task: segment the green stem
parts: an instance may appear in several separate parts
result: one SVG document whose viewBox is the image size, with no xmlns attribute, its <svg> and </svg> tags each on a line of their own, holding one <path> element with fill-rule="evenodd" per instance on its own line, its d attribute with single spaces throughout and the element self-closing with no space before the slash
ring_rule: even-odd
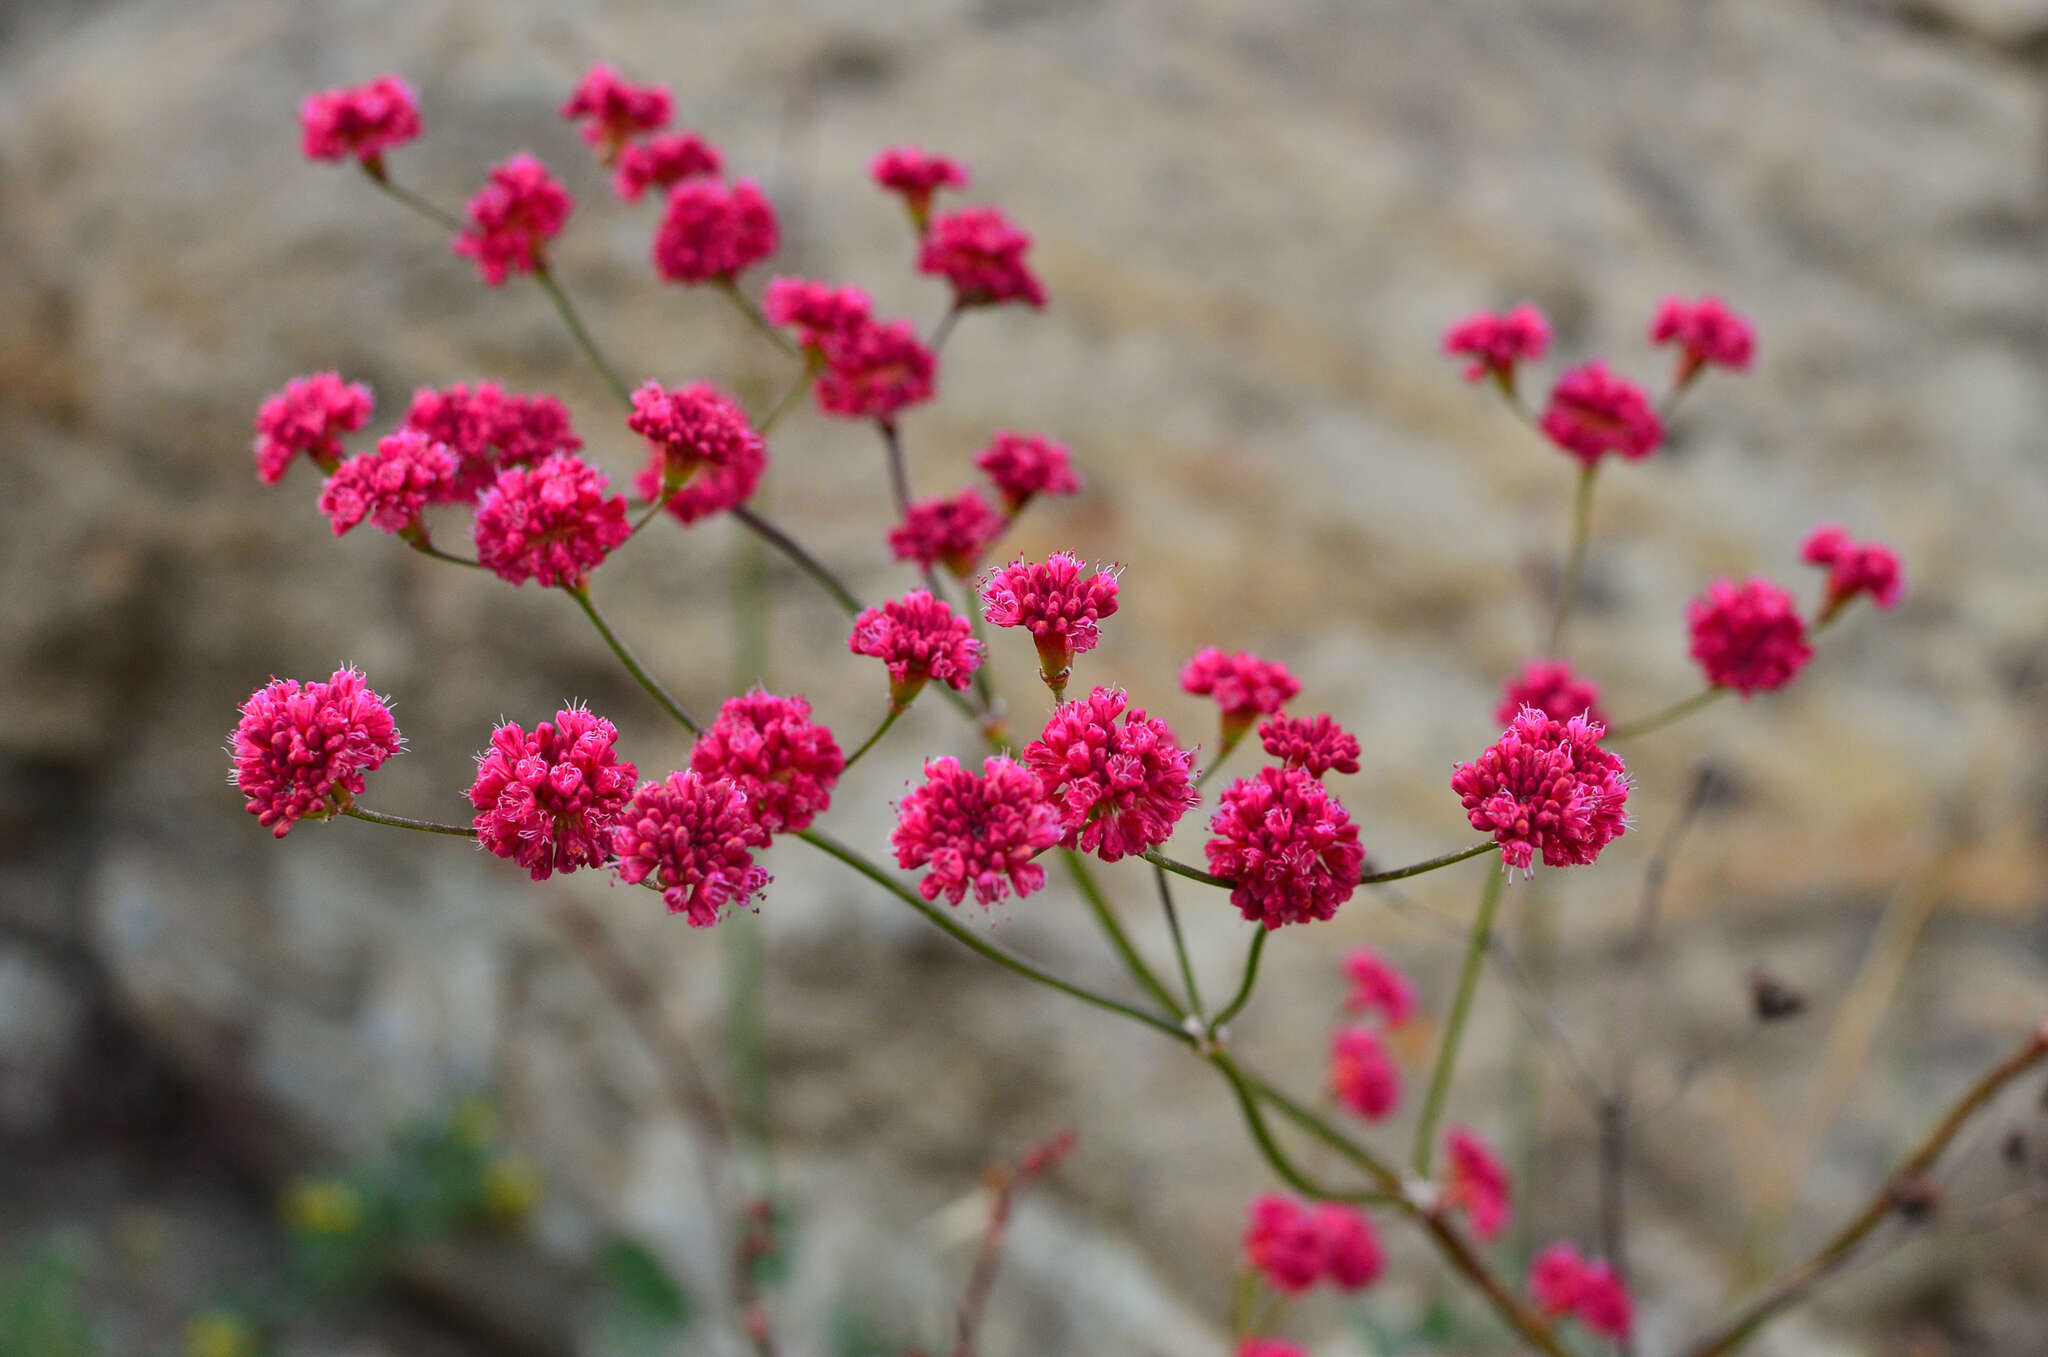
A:
<svg viewBox="0 0 2048 1357">
<path fill-rule="evenodd" d="M 1145 860 L 1161 870 L 1195 881 L 1227 890 L 1234 888 L 1237 883 L 1168 857 L 1155 850 L 1147 850 L 1141 855 Z"/>
<path fill-rule="evenodd" d="M 533 275 L 548 297 L 568 329 L 577 345 L 621 405 L 631 406 L 630 390 L 618 373 L 604 356 L 560 285 L 544 263 L 536 268 Z"/>
<path fill-rule="evenodd" d="M 462 218 L 382 176 L 365 168 L 365 173 L 375 187 L 398 202 L 438 225 L 453 231 L 462 231 L 467 225 Z"/>
<path fill-rule="evenodd" d="M 700 727 L 658 681 L 649 674 L 630 650 L 614 632 L 589 596 L 587 587 L 565 587 L 565 592 L 576 601 L 625 668 L 667 714 L 694 735 L 700 733 Z"/>
<path fill-rule="evenodd" d="M 1367 885 L 1388 883 L 1431 872 L 1484 854 L 1496 847 L 1496 841 L 1490 839 L 1460 850 L 1398 868 L 1361 875 L 1360 884 Z"/>
<path fill-rule="evenodd" d="M 1648 716 L 1633 721 L 1619 723 L 1609 729 L 1604 739 L 1609 742 L 1634 738 L 1671 725 L 1704 708 L 1734 690 L 1717 685 L 1709 687 L 1694 695 Z"/>
<path fill-rule="evenodd" d="M 484 569 L 479 561 L 455 555 L 444 551 L 434 546 L 431 542 L 422 538 L 418 540 L 407 539 L 414 550 L 433 559 L 474 569 Z"/>
<path fill-rule="evenodd" d="M 670 503 L 683 487 L 679 485 L 667 489 L 657 500 L 652 503 L 642 517 L 631 525 L 627 541 L 636 536 L 666 509 Z"/>
<path fill-rule="evenodd" d="M 1242 742 L 1243 732 L 1225 737 L 1222 741 L 1220 750 L 1214 762 L 1200 772 L 1194 784 L 1198 790 L 1209 782 L 1229 758 L 1236 747 Z"/>
<path fill-rule="evenodd" d="M 801 356 L 795 344 L 771 324 L 753 301 L 746 296 L 731 278 L 719 279 L 716 285 L 741 315 L 759 332 L 790 357 Z"/>
<path fill-rule="evenodd" d="M 907 477 L 907 467 L 899 433 L 895 424 L 889 420 L 877 420 L 876 425 L 884 442 L 888 474 L 899 517 L 907 517 L 910 509 L 911 493 Z"/>
<path fill-rule="evenodd" d="M 845 759 L 844 768 L 849 769 L 863 756 L 880 741 L 884 734 L 890 729 L 901 714 L 901 709 L 892 705 L 876 728 L 854 753 Z"/>
<path fill-rule="evenodd" d="M 935 357 L 939 354 L 965 309 L 955 303 L 946 313 L 935 327 L 927 346 Z"/>
<path fill-rule="evenodd" d="M 811 385 L 818 371 L 818 362 L 808 355 L 803 366 L 795 379 L 779 398 L 764 417 L 756 431 L 764 439 L 799 402 Z"/>
<path fill-rule="evenodd" d="M 1443 1113 L 1469 1014 L 1472 1006 L 1505 879 L 1505 872 L 1493 871 L 1487 876 L 1466 948 L 1457 989 L 1428 1086 L 1421 1115 L 1416 1126 L 1412 1162 L 1416 1174 L 1426 1177 L 1430 1173 L 1436 1132 Z"/>
<path fill-rule="evenodd" d="M 1089 871 L 1082 856 L 1074 850 L 1062 849 L 1062 854 L 1081 893 L 1132 977 L 1156 1000 L 1177 1018 L 1185 1018 L 1186 1012 L 1137 951 L 1121 924 L 1114 910 Z"/>
<path fill-rule="evenodd" d="M 1226 1051 L 1218 1046 L 1207 1057 L 1229 1084 L 1256 1145 L 1271 1168 L 1291 1188 L 1314 1200 L 1362 1204 L 1385 1205 L 1389 1194 L 1377 1191 L 1361 1192 L 1336 1189 L 1315 1180 L 1291 1160 L 1274 1135 L 1259 1105 L 1258 1097 L 1250 1080 Z"/>
<path fill-rule="evenodd" d="M 1260 924 L 1254 933 L 1247 956 L 1240 985 L 1234 997 L 1210 1023 L 1211 1032 L 1221 1028 L 1233 1019 L 1244 1009 L 1252 993 L 1269 930 Z"/>
<path fill-rule="evenodd" d="M 1331 1124 L 1323 1117 L 1264 1080 L 1248 1074 L 1247 1081 L 1261 1099 L 1270 1103 L 1301 1129 L 1337 1152 L 1375 1184 L 1377 1193 L 1382 1199 L 1405 1206 L 1407 1201 L 1400 1174 L 1396 1168 Z"/>
<path fill-rule="evenodd" d="M 1194 1039 L 1175 1022 L 1062 979 L 984 939 L 957 922 L 953 917 L 911 890 L 860 854 L 816 829 L 800 831 L 796 835 L 889 891 L 961 944 L 1019 976 L 1159 1031 L 1183 1045 L 1192 1045 Z"/>
<path fill-rule="evenodd" d="M 1155 877 L 1162 907 L 1168 926 L 1188 999 L 1188 1008 L 1206 1029 L 1207 1025 L 1196 979 L 1181 927 L 1167 875 L 1164 870 L 1155 867 Z"/>
<path fill-rule="evenodd" d="M 1562 656 L 1566 629 L 1578 590 L 1589 536 L 1591 503 L 1598 465 L 1597 461 L 1582 467 L 1577 478 L 1573 503 L 1570 540 L 1558 598 L 1549 633 L 1546 653 L 1555 659 Z"/>
<path fill-rule="evenodd" d="M 782 552 L 805 573 L 829 593 L 845 612 L 855 615 L 862 610 L 862 604 L 841 580 L 785 531 L 747 505 L 738 505 L 730 511 L 736 519 L 761 538 Z"/>
<path fill-rule="evenodd" d="M 341 813 L 371 823 L 429 833 L 454 837 L 477 838 L 477 831 L 471 827 L 450 825 L 381 813 L 353 805 L 343 807 Z"/>
</svg>

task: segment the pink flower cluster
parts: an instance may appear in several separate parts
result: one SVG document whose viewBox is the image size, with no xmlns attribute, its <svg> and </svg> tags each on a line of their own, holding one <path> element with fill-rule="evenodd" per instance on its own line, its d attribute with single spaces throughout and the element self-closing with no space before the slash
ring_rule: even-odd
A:
<svg viewBox="0 0 2048 1357">
<path fill-rule="evenodd" d="M 1360 772 L 1361 747 L 1356 737 L 1344 729 L 1326 712 L 1311 719 L 1293 718 L 1282 715 L 1271 717 L 1259 725 L 1258 730 L 1263 749 L 1284 767 L 1298 768 L 1319 779 L 1332 770 L 1346 775 Z"/>
<path fill-rule="evenodd" d="M 618 859 L 618 876 L 630 885 L 654 878 L 671 913 L 684 914 L 692 927 L 711 927 L 729 907 L 743 906 L 770 881 L 767 872 L 754 863 L 753 851 L 768 845 L 769 837 L 752 813 L 746 794 L 727 779 L 707 779 L 693 770 L 671 772 L 664 781 L 643 783 L 613 826 L 611 846 Z"/>
<path fill-rule="evenodd" d="M 1079 492 L 1081 481 L 1072 468 L 1070 451 L 1063 445 L 1036 434 L 997 431 L 988 445 L 975 456 L 975 465 L 987 474 L 1004 499 L 1006 511 L 1014 516 L 1036 495 L 1063 496 Z"/>
<path fill-rule="evenodd" d="M 1231 899 L 1245 918 L 1273 929 L 1288 924 L 1329 919 L 1356 889 L 1365 857 L 1356 828 L 1343 805 L 1312 775 L 1298 768 L 1266 767 L 1226 788 L 1209 827 L 1214 836 L 1204 845 L 1211 873 L 1233 882 Z"/>
<path fill-rule="evenodd" d="M 1339 1028 L 1333 1035 L 1331 1044 L 1329 1086 L 1338 1104 L 1366 1121 L 1379 1121 L 1391 1116 L 1399 1105 L 1402 1087 L 1398 1065 L 1377 1032 L 1361 1025 Z"/>
<path fill-rule="evenodd" d="M 343 667 L 326 682 L 273 679 L 244 701 L 232 739 L 233 783 L 245 799 L 245 809 L 281 839 L 300 818 L 323 818 L 364 790 L 365 776 L 402 750 L 403 743 L 385 700 L 369 689 L 361 672 Z"/>
<path fill-rule="evenodd" d="M 903 409 L 929 400 L 935 391 L 938 358 L 917 336 L 915 329 L 907 319 L 880 323 L 865 318 L 846 327 L 823 348 L 827 366 L 815 385 L 816 406 L 826 414 L 850 418 L 871 418 L 888 423 Z"/>
<path fill-rule="evenodd" d="M 986 622 L 999 627 L 1023 627 L 1030 632 L 1040 657 L 1041 675 L 1056 697 L 1062 696 L 1074 656 L 1095 649 L 1099 635 L 1098 622 L 1117 612 L 1118 583 L 1112 571 L 1089 572 L 1085 563 L 1070 554 L 1055 551 L 1045 562 L 1016 561 L 989 575 L 980 586 Z"/>
<path fill-rule="evenodd" d="M 1633 1326 L 1633 1301 L 1627 1286 L 1610 1263 L 1585 1260 L 1570 1243 L 1560 1242 L 1548 1246 L 1533 1259 L 1527 1286 L 1539 1309 L 1552 1316 L 1574 1316 L 1593 1333 L 1617 1339 L 1626 1337 Z"/>
<path fill-rule="evenodd" d="M 1827 589 L 1820 616 L 1827 619 L 1860 594 L 1868 594 L 1877 608 L 1888 609 L 1896 605 L 1903 593 L 1903 577 L 1899 559 L 1891 549 L 1877 542 L 1859 543 L 1842 528 L 1832 524 L 1816 527 L 1801 547 L 1802 560 L 1828 569 Z"/>
<path fill-rule="evenodd" d="M 945 278 L 953 288 L 955 306 L 966 307 L 1021 301 L 1040 309 L 1047 302 L 1044 288 L 1025 260 L 1032 237 L 1011 223 L 1001 211 L 990 206 L 960 210 L 934 219 L 921 247 L 917 265 L 920 272 Z"/>
<path fill-rule="evenodd" d="M 641 134 L 660 131 L 668 125 L 674 111 L 671 93 L 660 85 L 637 85 L 625 80 L 611 67 L 600 63 L 591 68 L 559 111 L 565 120 L 583 122 L 582 136 L 608 164 L 628 140 Z"/>
<path fill-rule="evenodd" d="M 747 797 L 753 819 L 769 834 L 793 833 L 806 829 L 830 804 L 832 790 L 845 766 L 844 755 L 829 729 L 811 720 L 811 704 L 802 696 L 780 696 L 757 689 L 725 701 L 716 720 L 701 733 L 690 754 L 690 768 L 707 779 L 728 779 Z"/>
<path fill-rule="evenodd" d="M 583 441 L 573 430 L 566 407 L 557 398 L 542 394 L 505 393 L 495 382 L 477 382 L 474 387 L 459 383 L 438 391 L 426 387 L 416 391 L 403 424 L 446 446 L 458 461 L 453 499 L 473 503 L 506 466 L 530 466 L 555 454 L 579 452 Z"/>
<path fill-rule="evenodd" d="M 723 158 L 715 146 L 693 132 L 677 132 L 658 135 L 624 145 L 617 154 L 613 183 L 616 196 L 627 202 L 639 202 L 649 189 L 666 189 L 686 180 L 719 175 L 723 169 Z"/>
<path fill-rule="evenodd" d="M 891 710 L 903 710 L 933 677 L 959 691 L 968 687 L 983 658 L 968 619 L 955 613 L 947 602 L 920 588 L 901 598 L 864 611 L 857 617 L 848 645 L 851 652 L 883 660 L 890 678 Z"/>
<path fill-rule="evenodd" d="M 291 379 L 284 389 L 263 402 L 256 417 L 254 450 L 259 478 L 270 485 L 280 481 L 301 454 L 329 474 L 337 467 L 344 451 L 341 435 L 361 429 L 374 410 L 371 389 L 360 383 L 346 382 L 331 370 Z"/>
<path fill-rule="evenodd" d="M 1465 1211 L 1475 1232 L 1483 1239 L 1493 1239 L 1505 1230 L 1512 1218 L 1511 1184 L 1506 1168 L 1488 1144 L 1468 1128 L 1453 1125 L 1445 1135 L 1446 1165 L 1440 1200 L 1444 1208 Z"/>
<path fill-rule="evenodd" d="M 926 570 L 942 564 L 956 577 L 964 580 L 973 574 L 987 548 L 1001 536 L 1008 524 L 975 489 L 969 488 L 952 497 L 935 497 L 912 503 L 903 521 L 888 532 L 888 545 L 896 559 L 914 562 Z"/>
<path fill-rule="evenodd" d="M 1443 352 L 1448 356 L 1465 356 L 1471 359 L 1463 374 L 1468 383 L 1491 377 L 1505 392 L 1514 393 L 1517 363 L 1540 361 L 1547 353 L 1551 337 L 1550 326 L 1540 310 L 1526 301 L 1503 313 L 1480 312 L 1452 324 L 1442 338 Z"/>
<path fill-rule="evenodd" d="M 453 239 L 454 252 L 473 260 L 483 281 L 496 288 L 513 275 L 545 270 L 545 245 L 560 233 L 575 205 L 572 197 L 537 158 L 522 152 L 494 168 L 486 185 L 468 201 L 466 227 Z"/>
<path fill-rule="evenodd" d="M 1221 710 L 1222 737 L 1226 747 L 1232 745 L 1262 716 L 1275 715 L 1299 693 L 1301 685 L 1283 663 L 1265 660 L 1250 652 L 1226 654 L 1214 646 L 1201 650 L 1186 663 L 1180 676 L 1180 686 L 1189 694 L 1210 696 Z"/>
<path fill-rule="evenodd" d="M 480 563 L 514 586 L 534 579 L 544 586 L 581 587 L 590 572 L 630 536 L 624 497 L 604 493 L 610 483 L 604 474 L 571 455 L 556 455 L 531 468 L 508 467 L 479 499 L 473 528 Z"/>
<path fill-rule="evenodd" d="M 1273 1290 L 1289 1295 L 1299 1295 L 1325 1282 L 1347 1292 L 1370 1286 L 1384 1271 L 1385 1253 L 1369 1220 L 1358 1209 L 1333 1203 L 1310 1206 L 1279 1194 L 1266 1194 L 1251 1201 L 1243 1243 L 1247 1262 Z"/>
<path fill-rule="evenodd" d="M 614 826 L 633 793 L 637 767 L 616 757 L 617 730 L 611 722 L 577 705 L 558 710 L 554 722 L 539 722 L 531 732 L 509 721 L 494 729 L 489 750 L 478 756 L 478 775 L 468 794 L 477 813 L 473 822 L 483 848 L 524 868 L 534 881 L 603 864 L 611 857 Z"/>
<path fill-rule="evenodd" d="M 1611 451 L 1627 460 L 1643 460 L 1664 442 L 1664 425 L 1648 396 L 1635 384 L 1611 371 L 1603 361 L 1595 360 L 1565 373 L 1557 382 L 1539 422 L 1541 430 L 1559 446 L 1589 468 Z"/>
<path fill-rule="evenodd" d="M 1286 1341 L 1272 1338 L 1246 1338 L 1237 1349 L 1234 1357 L 1308 1357 L 1302 1349 Z"/>
<path fill-rule="evenodd" d="M 1495 744 L 1456 770 L 1450 786 L 1460 796 L 1473 828 L 1492 833 L 1501 847 L 1503 863 L 1511 869 L 1529 870 L 1539 852 L 1546 866 L 1590 865 L 1608 843 L 1624 834 L 1628 828 L 1625 807 L 1631 785 L 1621 759 L 1599 745 L 1606 728 L 1579 715 L 1563 722 L 1535 708 L 1523 708 Z"/>
<path fill-rule="evenodd" d="M 1370 948 L 1360 946 L 1344 958 L 1343 967 L 1352 985 L 1345 1001 L 1345 1009 L 1357 1013 L 1378 1012 L 1389 1028 L 1399 1028 L 1409 1021 L 1415 1011 L 1416 997 L 1413 984 L 1405 974 L 1382 955 Z"/>
<path fill-rule="evenodd" d="M 669 282 L 694 285 L 713 281 L 729 283 L 748 268 L 772 256 L 780 245 L 780 227 L 773 205 L 753 181 L 742 179 L 730 185 L 704 178 L 690 178 L 671 187 L 665 214 L 653 241 L 653 260 L 660 277 Z"/>
<path fill-rule="evenodd" d="M 1602 726 L 1609 724 L 1600 704 L 1600 689 L 1597 683 L 1579 676 L 1568 662 L 1562 660 L 1532 659 L 1504 683 L 1502 700 L 1496 709 L 1494 719 L 1504 725 L 1513 721 L 1522 708 L 1535 708 L 1561 722 L 1583 714 Z"/>
<path fill-rule="evenodd" d="M 1691 636 L 1690 652 L 1710 684 L 1735 690 L 1744 698 L 1787 685 L 1812 657 L 1805 624 L 1790 593 L 1767 579 L 1754 577 L 1740 584 L 1725 579 L 1714 582 L 1705 594 L 1689 603 L 1687 613 Z"/>
<path fill-rule="evenodd" d="M 797 331 L 799 345 L 822 358 L 843 338 L 872 319 L 872 301 L 862 289 L 793 277 L 778 277 L 771 280 L 763 293 L 763 312 L 772 324 Z"/>
<path fill-rule="evenodd" d="M 1023 765 L 999 755 L 986 758 L 980 776 L 970 772 L 949 755 L 925 762 L 925 782 L 904 798 L 891 839 L 898 865 L 906 869 L 930 866 L 918 889 L 927 901 L 944 894 L 952 905 L 959 905 L 970 888 L 981 906 L 992 906 L 1013 892 L 1019 899 L 1044 887 L 1045 871 L 1031 860 L 1060 841 L 1065 831 L 1054 808 L 1039 796 L 1039 779 Z"/>
<path fill-rule="evenodd" d="M 871 162 L 870 175 L 880 187 L 901 195 L 913 223 L 921 233 L 926 229 L 932 197 L 941 188 L 964 189 L 970 182 L 969 170 L 962 164 L 950 158 L 907 146 L 884 149 Z"/>
<path fill-rule="evenodd" d="M 1717 297 L 1708 296 L 1692 301 L 1669 295 L 1660 302 L 1649 328 L 1649 340 L 1656 345 L 1676 345 L 1681 348 L 1673 381 L 1674 389 L 1687 386 L 1704 366 L 1712 364 L 1734 371 L 1746 371 L 1752 363 L 1755 340 L 1752 324 Z"/>
<path fill-rule="evenodd" d="M 746 461 L 762 461 L 762 440 L 750 425 L 743 408 L 709 383 L 697 383 L 674 391 L 648 380 L 632 393 L 628 427 L 650 441 L 662 467 L 660 479 L 663 488 L 684 487 L 701 467 L 731 467 Z"/>
<path fill-rule="evenodd" d="M 457 464 L 448 447 L 413 429 L 403 429 L 378 441 L 376 451 L 357 455 L 342 464 L 324 483 L 317 508 L 329 518 L 335 536 L 344 534 L 367 518 L 382 531 L 397 533 L 418 529 L 426 505 L 455 499 Z"/>
<path fill-rule="evenodd" d="M 1179 747 L 1169 726 L 1140 709 L 1126 710 L 1127 696 L 1120 690 L 1097 687 L 1085 698 L 1057 706 L 1039 737 L 1024 749 L 1024 761 L 1038 777 L 1041 794 L 1060 809 L 1066 844 L 1111 862 L 1158 847 L 1169 838 L 1180 817 L 1200 799 L 1191 782 L 1192 754 Z"/>
<path fill-rule="evenodd" d="M 372 175 L 383 177 L 383 152 L 414 140 L 421 134 L 422 125 L 415 95 L 401 78 L 387 74 L 358 87 L 333 89 L 308 95 L 300 106 L 303 154 L 310 159 L 336 161 L 355 155 Z"/>
</svg>

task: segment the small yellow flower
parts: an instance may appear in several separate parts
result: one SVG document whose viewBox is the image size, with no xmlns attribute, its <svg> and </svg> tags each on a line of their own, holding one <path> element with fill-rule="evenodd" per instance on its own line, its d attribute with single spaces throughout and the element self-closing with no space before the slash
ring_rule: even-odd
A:
<svg viewBox="0 0 2048 1357">
<path fill-rule="evenodd" d="M 523 1155 L 505 1154 L 493 1159 L 485 1169 L 483 1183 L 484 1197 L 487 1210 L 494 1219 L 507 1223 L 519 1221 L 532 1209 L 541 1191 L 540 1177 L 534 1164 Z"/>
<path fill-rule="evenodd" d="M 183 1328 L 183 1357 L 254 1357 L 258 1350 L 258 1338 L 254 1324 L 244 1316 L 226 1310 L 208 1310 L 193 1316 Z"/>
<path fill-rule="evenodd" d="M 350 1233 L 361 1223 L 363 1210 L 359 1193 L 346 1183 L 330 1180 L 301 1180 L 287 1192 L 283 1205 L 284 1218 L 293 1227 L 312 1234 L 339 1235 Z"/>
</svg>

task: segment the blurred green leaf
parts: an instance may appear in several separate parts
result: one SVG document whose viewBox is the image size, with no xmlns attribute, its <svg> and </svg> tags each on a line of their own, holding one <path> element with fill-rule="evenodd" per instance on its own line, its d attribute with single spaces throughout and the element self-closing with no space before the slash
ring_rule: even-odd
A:
<svg viewBox="0 0 2048 1357">
<path fill-rule="evenodd" d="M 88 1357 L 97 1349 L 93 1332 L 77 1301 L 77 1262 L 52 1247 L 35 1252 L 20 1264 L 0 1277 L 0 1357 Z"/>
<path fill-rule="evenodd" d="M 603 1352 L 638 1353 L 665 1347 L 692 1322 L 692 1306 L 686 1293 L 669 1275 L 656 1255 L 636 1241 L 620 1238 L 607 1245 L 599 1259 L 599 1275 L 606 1293 L 598 1341 Z"/>
</svg>

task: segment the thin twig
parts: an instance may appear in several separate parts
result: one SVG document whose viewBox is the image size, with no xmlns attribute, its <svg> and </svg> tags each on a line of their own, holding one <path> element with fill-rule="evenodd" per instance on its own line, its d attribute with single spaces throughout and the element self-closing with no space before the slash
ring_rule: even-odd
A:
<svg viewBox="0 0 2048 1357">
<path fill-rule="evenodd" d="M 747 505 L 737 505 L 730 510 L 731 514 L 746 527 L 785 555 L 817 583 L 850 615 L 861 612 L 863 605 L 843 581 L 784 530 Z"/>
<path fill-rule="evenodd" d="M 1584 464 L 1579 473 L 1575 485 L 1568 552 L 1560 581 L 1559 594 L 1548 634 L 1546 654 L 1562 658 L 1566 631 L 1579 588 L 1589 536 L 1591 506 L 1596 474 L 1599 462 Z"/>
<path fill-rule="evenodd" d="M 700 726 L 641 664 L 633 653 L 616 634 L 591 599 L 586 586 L 565 588 L 596 628 L 609 647 L 629 673 L 669 716 L 694 735 L 700 733 Z"/>
<path fill-rule="evenodd" d="M 1263 951 L 1270 930 L 1259 924 L 1255 929 L 1248 951 L 1239 988 L 1228 1004 L 1210 1023 L 1210 1031 L 1217 1031 L 1235 1018 L 1244 1008 L 1250 999 L 1256 980 Z"/>
<path fill-rule="evenodd" d="M 547 265 L 543 264 L 534 270 L 534 276 L 570 332 L 573 340 L 621 405 L 631 406 L 630 390 L 618 372 L 605 357 L 574 307 Z"/>
<path fill-rule="evenodd" d="M 1610 743 L 1635 738 L 1671 725 L 1718 700 L 1733 690 L 1716 685 L 1704 689 L 1700 692 L 1649 715 L 1632 721 L 1617 723 L 1608 729 L 1603 741 Z"/>
<path fill-rule="evenodd" d="M 1486 879 L 1475 915 L 1452 1006 L 1440 1043 L 1414 1136 L 1410 1162 L 1418 1175 L 1427 1177 L 1431 1170 L 1436 1130 L 1445 1107 L 1464 1032 L 1476 992 L 1482 963 L 1505 882 L 1504 872 L 1491 872 Z"/>
<path fill-rule="evenodd" d="M 906 462 L 899 432 L 894 421 L 878 418 L 875 422 L 884 443 L 886 467 L 899 518 L 908 518 L 912 496 L 908 480 Z M 936 595 L 938 591 L 934 584 L 931 591 Z"/>
<path fill-rule="evenodd" d="M 1178 1019 L 1186 1018 L 1186 1011 L 1139 953 L 1122 925 L 1115 910 L 1088 869 L 1084 858 L 1073 849 L 1061 849 L 1062 854 L 1079 890 L 1101 928 L 1134 980 L 1163 1007 Z"/>
<path fill-rule="evenodd" d="M 1189 1011 L 1206 1030 L 1207 1024 L 1196 979 L 1173 898 L 1167 873 L 1155 867 L 1155 879 L 1161 903 L 1173 944 L 1188 1000 Z"/>
<path fill-rule="evenodd" d="M 350 803 L 340 813 L 371 823 L 417 831 L 455 837 L 477 838 L 477 832 L 473 827 L 451 825 L 376 812 Z"/>
</svg>

